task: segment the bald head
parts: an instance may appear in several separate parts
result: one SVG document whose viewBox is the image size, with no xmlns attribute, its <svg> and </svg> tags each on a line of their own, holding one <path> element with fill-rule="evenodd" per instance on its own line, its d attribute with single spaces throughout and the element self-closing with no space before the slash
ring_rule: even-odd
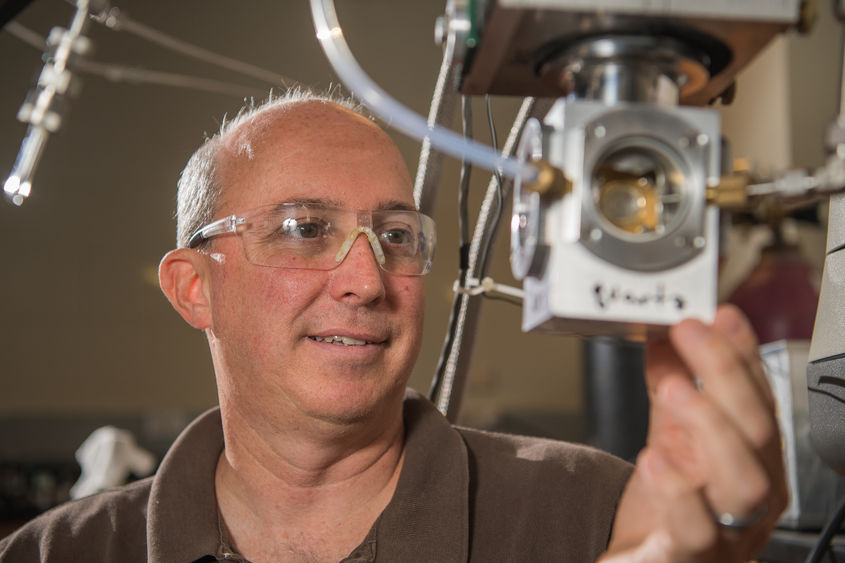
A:
<svg viewBox="0 0 845 563">
<path fill-rule="evenodd" d="M 257 153 L 261 148 L 284 142 L 290 152 L 288 158 L 294 158 L 298 147 L 294 140 L 319 138 L 326 151 L 355 149 L 357 141 L 368 139 L 377 142 L 393 153 L 393 160 L 401 161 L 398 151 L 386 134 L 368 118 L 362 116 L 362 107 L 347 99 L 295 89 L 278 98 L 273 98 L 258 106 L 245 108 L 233 120 L 225 120 L 219 132 L 208 140 L 193 154 L 182 173 L 178 185 L 177 210 L 177 247 L 185 247 L 192 233 L 219 215 L 221 197 L 224 187 L 220 172 L 232 163 L 255 162 Z M 403 172 L 407 176 L 407 171 L 402 163 Z"/>
<path fill-rule="evenodd" d="M 400 198 L 405 199 L 411 197 L 410 179 L 400 153 L 388 135 L 370 120 L 348 109 L 329 102 L 309 100 L 290 103 L 280 107 L 270 108 L 253 116 L 223 137 L 215 161 L 215 175 L 221 189 L 215 211 L 218 215 L 238 211 L 243 205 L 235 202 L 244 200 L 255 201 L 251 196 L 244 198 L 242 192 L 259 190 L 261 185 L 268 182 L 280 188 L 298 188 L 290 185 L 292 173 L 297 175 L 296 183 L 317 182 L 322 172 L 343 162 L 348 182 L 365 191 L 370 179 L 363 176 L 363 162 L 377 161 L 386 169 L 385 176 L 399 178 L 396 188 L 402 192 Z M 308 175 L 299 169 L 310 163 L 315 167 Z M 254 178 L 251 182 L 245 182 L 246 177 Z"/>
<path fill-rule="evenodd" d="M 214 212 L 217 216 L 240 212 L 255 206 L 281 202 L 313 199 L 315 193 L 320 192 L 322 202 L 343 206 L 358 200 L 359 192 L 372 191 L 376 183 L 389 185 L 392 191 L 390 203 L 404 207 L 413 207 L 411 181 L 400 153 L 388 135 L 370 120 L 334 103 L 310 100 L 291 103 L 260 112 L 222 137 L 215 161 L 215 178 L 221 189 Z"/>
</svg>

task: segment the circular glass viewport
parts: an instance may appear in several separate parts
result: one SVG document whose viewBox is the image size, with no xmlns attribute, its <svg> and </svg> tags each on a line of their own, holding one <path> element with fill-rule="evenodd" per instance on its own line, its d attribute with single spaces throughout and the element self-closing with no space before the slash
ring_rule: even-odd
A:
<svg viewBox="0 0 845 563">
<path fill-rule="evenodd" d="M 656 146 L 654 141 L 645 142 L 639 138 L 634 145 L 630 144 L 610 150 L 596 160 L 591 180 L 592 199 L 601 221 L 609 223 L 611 234 L 626 240 L 647 241 L 659 238 L 672 231 L 684 215 L 686 174 L 669 150 Z"/>
</svg>

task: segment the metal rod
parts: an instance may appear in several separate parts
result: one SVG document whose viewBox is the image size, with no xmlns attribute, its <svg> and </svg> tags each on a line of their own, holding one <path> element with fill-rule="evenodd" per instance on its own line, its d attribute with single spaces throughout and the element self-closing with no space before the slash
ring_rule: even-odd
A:
<svg viewBox="0 0 845 563">
<path fill-rule="evenodd" d="M 275 85 L 286 87 L 296 82 L 278 73 L 216 53 L 166 34 L 134 20 L 119 10 L 114 8 L 101 17 L 93 17 L 94 20 L 116 31 L 125 31 L 162 47 L 172 50 L 189 57 L 220 67 Z"/>
<path fill-rule="evenodd" d="M 151 84 L 165 86 L 187 88 L 203 91 L 230 95 L 241 98 L 247 93 L 254 91 L 259 94 L 256 89 L 248 86 L 176 73 L 165 72 L 114 64 L 103 63 L 82 59 L 75 64 L 79 72 L 98 76 L 114 82 L 134 84 Z M 8 23 L 4 29 L 15 37 L 40 51 L 44 50 L 46 41 L 44 37 L 17 22 L 13 21 Z"/>
<path fill-rule="evenodd" d="M 454 110 L 456 105 L 457 93 L 451 86 L 454 82 L 459 67 L 453 63 L 454 44 L 452 41 L 447 41 L 445 48 L 429 111 L 427 122 L 429 126 L 439 125 L 450 127 L 454 117 Z M 445 155 L 439 151 L 432 151 L 430 137 L 425 137 L 422 141 L 414 188 L 414 198 L 419 211 L 432 216 L 436 204 L 437 188 Z"/>
</svg>

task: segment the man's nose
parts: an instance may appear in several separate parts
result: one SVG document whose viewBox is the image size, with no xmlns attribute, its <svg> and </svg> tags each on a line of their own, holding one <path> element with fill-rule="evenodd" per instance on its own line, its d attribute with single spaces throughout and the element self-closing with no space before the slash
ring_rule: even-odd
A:
<svg viewBox="0 0 845 563">
<path fill-rule="evenodd" d="M 361 232 L 355 238 L 351 246 L 344 255 L 339 255 L 342 261 L 332 272 L 330 283 L 330 291 L 335 298 L 341 301 L 367 303 L 380 299 L 385 293 L 385 287 L 383 279 L 384 274 L 379 265 L 367 233 Z"/>
</svg>

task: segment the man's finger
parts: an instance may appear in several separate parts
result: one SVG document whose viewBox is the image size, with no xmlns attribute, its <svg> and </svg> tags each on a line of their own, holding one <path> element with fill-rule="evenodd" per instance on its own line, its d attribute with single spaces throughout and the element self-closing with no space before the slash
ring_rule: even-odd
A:
<svg viewBox="0 0 845 563">
<path fill-rule="evenodd" d="M 669 377 L 681 375 L 691 376 L 668 339 L 650 340 L 646 346 L 646 366 L 645 379 L 649 397 L 653 400 L 654 396 L 662 381 Z"/>
<path fill-rule="evenodd" d="M 699 392 L 687 381 L 676 378 L 664 383 L 657 396 L 658 406 L 686 429 L 690 440 L 695 444 L 696 456 L 685 462 L 695 464 L 695 470 L 702 478 L 707 498 L 715 512 L 730 513 L 738 517 L 744 517 L 755 512 L 765 503 L 770 492 L 771 484 L 769 475 L 757 454 L 749 445 L 731 420 L 706 396 Z"/>
<path fill-rule="evenodd" d="M 648 510 L 653 523 L 646 536 L 638 538 L 626 538 L 619 542 L 612 542 L 610 552 L 600 560 L 604 563 L 658 563 L 694 560 L 696 556 L 711 548 L 718 532 L 707 507 L 697 487 L 686 478 L 667 458 L 659 449 L 649 447 L 641 452 L 637 464 L 636 478 L 641 479 L 642 487 L 649 492 L 648 497 L 640 500 L 640 509 Z"/>
<path fill-rule="evenodd" d="M 713 325 L 717 330 L 721 331 L 733 346 L 736 351 L 744 361 L 753 377 L 753 381 L 758 384 L 761 394 L 766 400 L 770 407 L 774 408 L 775 404 L 774 397 L 759 354 L 759 344 L 756 336 L 748 320 L 742 312 L 733 305 L 721 305 L 718 310 Z"/>
<path fill-rule="evenodd" d="M 759 382 L 754 380 L 760 376 L 752 373 L 744 357 L 718 328 L 707 326 L 697 320 L 686 320 L 671 328 L 670 339 L 687 368 L 700 382 L 703 393 L 710 397 L 741 432 L 755 449 L 764 448 L 777 438 L 777 427 L 769 397 L 762 393 Z"/>
</svg>

